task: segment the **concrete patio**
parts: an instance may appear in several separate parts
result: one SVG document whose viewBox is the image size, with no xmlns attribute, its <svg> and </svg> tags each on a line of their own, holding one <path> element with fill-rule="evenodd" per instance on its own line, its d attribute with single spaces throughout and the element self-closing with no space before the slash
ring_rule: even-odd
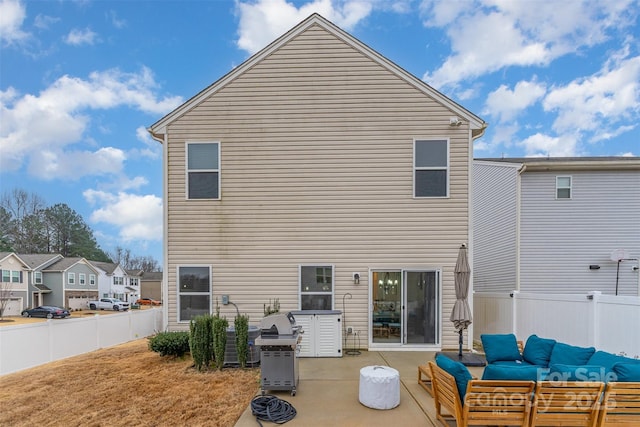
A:
<svg viewBox="0 0 640 427">
<path fill-rule="evenodd" d="M 297 414 L 294 419 L 286 423 L 287 426 L 395 426 L 401 427 L 416 426 L 437 426 L 433 398 L 417 383 L 417 366 L 435 358 L 435 352 L 413 351 L 362 351 L 360 355 L 337 358 L 303 358 L 299 359 L 300 377 L 296 395 L 292 397 L 288 391 L 274 391 L 269 393 L 289 402 L 295 407 Z M 400 406 L 390 410 L 377 410 L 366 407 L 359 402 L 359 390 L 360 368 L 372 365 L 385 365 L 397 369 L 400 374 Z M 236 423 L 236 427 L 255 427 L 257 424 L 249 406 Z M 470 372 L 476 377 L 481 377 L 483 368 L 469 368 Z M 265 426 L 277 424 L 262 421 Z"/>
</svg>

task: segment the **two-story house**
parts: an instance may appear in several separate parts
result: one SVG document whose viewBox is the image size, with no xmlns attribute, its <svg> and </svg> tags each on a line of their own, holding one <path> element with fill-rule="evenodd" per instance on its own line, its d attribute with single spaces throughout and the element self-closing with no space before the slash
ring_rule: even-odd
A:
<svg viewBox="0 0 640 427">
<path fill-rule="evenodd" d="M 357 333 L 361 347 L 397 349 L 406 348 L 424 349 L 457 348 L 458 336 L 449 319 L 455 299 L 453 271 L 460 246 L 471 242 L 470 205 L 470 176 L 473 140 L 483 135 L 486 122 L 315 13 L 150 127 L 149 133 L 164 146 L 164 307 L 169 330 L 188 330 L 190 319 L 199 314 L 212 313 L 224 294 L 255 324 L 263 317 L 264 305 L 277 298 L 282 310 L 342 310 L 344 324 Z M 221 313 L 232 319 L 236 309 L 223 305 Z M 380 322 L 387 333 L 373 327 Z"/>
<path fill-rule="evenodd" d="M 0 252 L 0 308 L 2 310 L 1 316 L 15 316 L 19 315 L 23 309 L 27 308 L 28 302 L 28 278 L 29 266 L 17 254 L 10 252 Z"/>
<path fill-rule="evenodd" d="M 473 175 L 473 220 L 475 248 L 473 278 L 475 291 L 512 291 L 552 293 L 586 293 L 592 290 L 614 295 L 640 295 L 638 260 L 640 256 L 640 157 L 583 157 L 579 158 L 543 158 L 475 159 Z"/>
<path fill-rule="evenodd" d="M 19 254 L 20 258 L 28 265 L 30 270 L 28 279 L 29 301 L 28 305 L 31 307 L 37 307 L 43 305 L 47 305 L 47 301 L 45 297 L 53 291 L 46 285 L 46 277 L 43 270 L 54 263 L 63 259 L 63 256 L 59 254 Z"/>
<path fill-rule="evenodd" d="M 126 271 L 117 263 L 100 262 L 96 261 L 90 261 L 93 266 L 99 271 L 98 280 L 98 284 L 99 294 L 101 298 L 107 297 L 118 298 L 124 301 L 135 302 L 139 294 L 139 286 L 132 287 L 130 284 L 130 279 Z"/>
<path fill-rule="evenodd" d="M 74 309 L 79 308 L 85 308 L 87 300 L 98 298 L 98 286 L 97 277 L 99 272 L 90 262 L 83 258 L 75 257 L 63 258 L 43 269 L 44 282 L 51 292 L 44 295 L 44 304 L 57 306 Z"/>
</svg>

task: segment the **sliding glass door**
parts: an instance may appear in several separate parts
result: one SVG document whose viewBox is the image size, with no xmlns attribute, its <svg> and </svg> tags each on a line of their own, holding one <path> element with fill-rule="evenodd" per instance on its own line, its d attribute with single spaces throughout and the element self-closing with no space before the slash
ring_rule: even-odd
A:
<svg viewBox="0 0 640 427">
<path fill-rule="evenodd" d="M 371 276 L 371 299 L 372 303 L 371 314 L 370 335 L 374 344 L 414 345 L 418 344 L 435 345 L 439 343 L 439 272 L 435 270 L 373 270 Z"/>
</svg>

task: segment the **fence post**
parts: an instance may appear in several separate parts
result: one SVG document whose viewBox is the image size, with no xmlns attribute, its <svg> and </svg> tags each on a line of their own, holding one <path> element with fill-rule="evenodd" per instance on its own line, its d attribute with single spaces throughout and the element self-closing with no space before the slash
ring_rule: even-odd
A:
<svg viewBox="0 0 640 427">
<path fill-rule="evenodd" d="M 589 343 L 588 344 L 594 347 L 599 348 L 599 341 L 598 326 L 599 322 L 598 315 L 599 308 L 598 307 L 600 301 L 601 291 L 591 291 L 587 293 L 587 298 L 590 303 L 590 314 L 587 320 L 588 325 L 587 326 Z"/>
<path fill-rule="evenodd" d="M 511 326 L 512 332 L 517 338 L 518 336 L 517 312 L 517 297 L 520 291 L 514 290 L 510 292 L 511 302 Z"/>
</svg>

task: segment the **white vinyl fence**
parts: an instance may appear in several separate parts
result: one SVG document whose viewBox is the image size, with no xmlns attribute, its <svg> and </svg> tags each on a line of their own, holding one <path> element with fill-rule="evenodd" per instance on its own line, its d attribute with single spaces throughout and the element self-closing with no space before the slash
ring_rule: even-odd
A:
<svg viewBox="0 0 640 427">
<path fill-rule="evenodd" d="M 578 346 L 592 346 L 598 349 L 631 357 L 640 357 L 640 297 L 605 295 L 598 292 L 583 294 L 548 295 L 532 293 L 520 293 L 515 291 L 510 293 L 476 292 L 473 296 L 474 315 L 473 322 L 474 340 L 480 341 L 480 334 L 514 333 L 519 340 L 526 340 L 532 333 L 545 338 L 552 338 L 565 343 Z"/>
<path fill-rule="evenodd" d="M 0 327 L 0 376 L 47 363 L 150 336 L 160 331 L 162 327 L 162 308 L 144 309 L 104 315 L 94 315 L 83 318 L 52 319 L 42 322 Z"/>
</svg>

